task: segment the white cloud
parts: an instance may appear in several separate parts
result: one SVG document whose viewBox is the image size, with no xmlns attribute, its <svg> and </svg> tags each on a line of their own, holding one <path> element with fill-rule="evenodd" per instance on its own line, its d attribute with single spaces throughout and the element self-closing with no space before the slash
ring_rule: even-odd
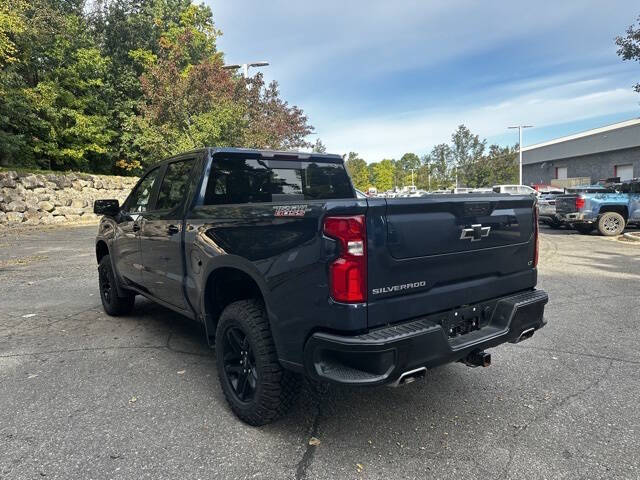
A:
<svg viewBox="0 0 640 480">
<path fill-rule="evenodd" d="M 625 111 L 637 109 L 638 95 L 629 88 L 617 88 L 584 92 L 586 86 L 597 85 L 602 82 L 594 81 L 586 83 L 580 82 L 545 89 L 511 98 L 496 104 L 480 105 L 463 110 L 436 109 L 397 115 L 359 119 L 355 122 L 333 125 L 319 134 L 331 152 L 341 153 L 356 151 L 369 161 L 377 161 L 383 158 L 397 157 L 406 151 L 425 152 L 438 143 L 447 142 L 451 134 L 459 124 L 464 124 L 482 137 L 497 135 L 505 132 L 508 126 L 521 122 L 533 124 L 538 127 L 563 123 Z"/>
<path fill-rule="evenodd" d="M 623 64 L 616 56 L 613 38 L 624 31 L 637 15 L 637 0 L 621 0 L 613 4 L 596 0 L 573 2 L 542 0 L 531 2 L 459 0 L 442 0 L 391 2 L 384 0 L 325 0 L 320 3 L 288 0 L 204 0 L 212 5 L 217 25 L 225 32 L 219 43 L 230 63 L 267 59 L 272 65 L 263 69 L 266 80 L 278 79 L 284 99 L 303 108 L 330 152 L 357 151 L 370 161 L 398 156 L 407 151 L 425 152 L 434 144 L 447 141 L 457 125 L 464 123 L 483 137 L 504 134 L 507 126 L 521 121 L 541 127 L 638 109 L 639 97 L 631 91 L 636 65 Z"/>
</svg>

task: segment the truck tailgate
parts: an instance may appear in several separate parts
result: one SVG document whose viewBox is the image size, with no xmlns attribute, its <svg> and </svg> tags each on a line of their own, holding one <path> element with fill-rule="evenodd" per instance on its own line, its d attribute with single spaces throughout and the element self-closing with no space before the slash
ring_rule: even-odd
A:
<svg viewBox="0 0 640 480">
<path fill-rule="evenodd" d="M 556 197 L 556 212 L 561 214 L 572 213 L 577 212 L 576 204 L 576 200 L 579 196 L 575 194 L 567 194 Z"/>
<path fill-rule="evenodd" d="M 529 195 L 435 195 L 418 198 L 369 200 L 368 221 L 368 284 L 369 288 L 368 325 L 373 327 L 474 303 L 533 287 L 536 282 L 536 271 L 533 267 L 535 240 L 534 198 Z"/>
</svg>

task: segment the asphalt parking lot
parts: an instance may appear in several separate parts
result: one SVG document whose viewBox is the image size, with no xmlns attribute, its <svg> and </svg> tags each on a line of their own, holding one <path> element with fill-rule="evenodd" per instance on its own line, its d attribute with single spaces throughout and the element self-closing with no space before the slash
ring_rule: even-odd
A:
<svg viewBox="0 0 640 480">
<path fill-rule="evenodd" d="M 100 305 L 93 242 L 96 226 L 0 233 L 0 479 L 214 478 L 218 479 L 431 478 L 640 479 L 640 246 L 597 236 L 543 228 L 539 286 L 549 292 L 548 326 L 524 343 L 493 348 L 493 366 L 474 370 L 457 363 L 428 372 L 426 380 L 397 389 L 305 388 L 297 407 L 287 417 L 268 427 L 252 428 L 238 421 L 228 409 L 217 381 L 215 360 L 197 326 L 167 310 L 140 298 L 134 315 L 116 319 L 105 315 Z M 312 436 L 320 440 L 319 445 L 308 445 Z"/>
</svg>

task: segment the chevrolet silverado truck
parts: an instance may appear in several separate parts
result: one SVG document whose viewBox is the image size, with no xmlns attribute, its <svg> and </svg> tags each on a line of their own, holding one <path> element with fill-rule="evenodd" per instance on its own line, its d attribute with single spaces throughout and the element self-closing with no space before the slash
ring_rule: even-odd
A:
<svg viewBox="0 0 640 480">
<path fill-rule="evenodd" d="M 458 361 L 471 366 L 489 366 L 490 354 L 484 350 L 508 342 L 524 341 L 546 324 L 543 315 L 548 296 L 537 289 L 538 234 L 535 196 L 500 194 L 440 195 L 405 199 L 358 198 L 340 156 L 223 148 L 209 148 L 169 158 L 145 172 L 122 206 L 115 200 L 97 200 L 93 210 L 102 217 L 95 243 L 102 305 L 108 315 L 130 314 L 138 294 L 202 324 L 204 336 L 214 349 L 220 385 L 235 415 L 251 425 L 263 425 L 284 413 L 294 400 L 302 378 L 357 386 L 402 385 L 424 376 L 427 369 Z"/>
<path fill-rule="evenodd" d="M 579 192 L 561 195 L 556 198 L 556 212 L 561 220 L 570 224 L 581 234 L 588 234 L 597 229 L 600 234 L 606 236 L 616 236 L 622 234 L 627 225 L 640 225 L 640 180 L 636 180 L 609 186 L 596 186 L 585 188 Z"/>
</svg>

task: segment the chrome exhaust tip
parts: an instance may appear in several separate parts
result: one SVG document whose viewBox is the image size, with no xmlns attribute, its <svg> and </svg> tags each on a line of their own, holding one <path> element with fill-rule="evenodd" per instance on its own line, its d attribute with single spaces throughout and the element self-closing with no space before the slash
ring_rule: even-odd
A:
<svg viewBox="0 0 640 480">
<path fill-rule="evenodd" d="M 518 338 L 515 343 L 518 343 L 522 341 L 526 340 L 530 338 L 534 335 L 535 331 L 535 328 L 530 328 L 528 329 L 523 331 Z"/>
<path fill-rule="evenodd" d="M 411 383 L 417 380 L 425 377 L 427 369 L 426 367 L 421 367 L 416 369 L 410 370 L 402 373 L 398 379 L 389 385 L 391 387 L 397 387 Z"/>
</svg>

